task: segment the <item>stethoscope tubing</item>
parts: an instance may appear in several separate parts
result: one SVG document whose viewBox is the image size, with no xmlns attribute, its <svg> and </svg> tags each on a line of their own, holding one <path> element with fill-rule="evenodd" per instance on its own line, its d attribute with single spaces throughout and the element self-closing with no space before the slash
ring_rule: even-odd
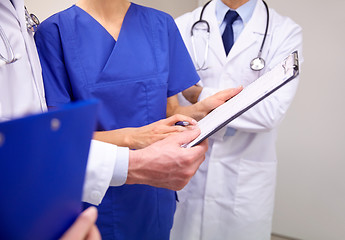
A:
<svg viewBox="0 0 345 240">
<path fill-rule="evenodd" d="M 0 36 L 5 45 L 6 51 L 9 57 L 7 58 L 0 53 L 0 66 L 4 65 L 5 64 L 11 64 L 17 61 L 20 57 L 20 55 L 16 55 L 14 52 L 12 47 L 4 31 L 0 25 Z M 37 29 L 40 23 L 39 19 L 33 14 L 29 13 L 26 7 L 25 8 L 24 6 L 26 23 L 28 31 L 35 32 Z"/>
<path fill-rule="evenodd" d="M 0 53 L 0 60 L 1 60 L 0 64 L 9 64 L 13 63 L 18 60 L 17 59 L 15 56 L 14 52 L 6 35 L 4 31 L 0 25 L 0 36 L 5 45 L 6 51 L 9 57 L 7 58 Z"/>
<path fill-rule="evenodd" d="M 209 22 L 203 19 L 204 12 L 206 8 L 212 1 L 213 0 L 209 0 L 203 7 L 201 11 L 199 20 L 194 23 L 191 28 L 191 36 L 194 55 L 195 60 L 197 68 L 197 71 L 204 70 L 208 69 L 205 67 L 208 55 L 209 39 L 210 31 L 210 27 Z M 206 25 L 207 36 L 206 47 L 204 57 L 204 61 L 202 65 L 200 66 L 198 61 L 195 47 L 194 32 L 193 32 L 196 26 L 201 23 L 202 23 Z M 250 63 L 250 65 L 251 69 L 255 71 L 259 71 L 263 69 L 265 66 L 265 60 L 261 58 L 262 53 L 268 32 L 269 24 L 269 9 L 267 3 L 263 0 L 262 1 L 265 5 L 267 17 L 266 20 L 266 26 L 264 36 L 258 53 L 257 57 L 253 59 Z M 254 63 L 259 63 L 258 65 Z"/>
<path fill-rule="evenodd" d="M 265 44 L 268 31 L 269 23 L 269 18 L 270 18 L 268 5 L 267 4 L 264 0 L 261 1 L 264 3 L 266 10 L 267 17 L 266 18 L 266 24 L 265 33 L 263 39 L 262 44 L 259 51 L 258 56 L 258 58 L 261 58 L 261 56 L 264 45 Z"/>
</svg>

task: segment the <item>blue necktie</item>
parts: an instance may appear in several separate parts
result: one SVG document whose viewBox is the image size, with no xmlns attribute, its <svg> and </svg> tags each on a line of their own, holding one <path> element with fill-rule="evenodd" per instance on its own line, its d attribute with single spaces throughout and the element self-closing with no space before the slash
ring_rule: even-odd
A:
<svg viewBox="0 0 345 240">
<path fill-rule="evenodd" d="M 234 35 L 232 25 L 239 15 L 238 14 L 236 11 L 228 10 L 228 11 L 225 16 L 224 21 L 226 22 L 226 26 L 224 32 L 222 36 L 224 46 L 225 50 L 227 56 L 234 43 Z"/>
</svg>

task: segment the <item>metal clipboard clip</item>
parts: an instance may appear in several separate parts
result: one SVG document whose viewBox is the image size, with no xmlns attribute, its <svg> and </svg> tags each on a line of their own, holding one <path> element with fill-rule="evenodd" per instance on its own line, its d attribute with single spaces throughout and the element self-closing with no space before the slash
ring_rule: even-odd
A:
<svg viewBox="0 0 345 240">
<path fill-rule="evenodd" d="M 292 68 L 293 70 L 294 75 L 296 75 L 298 73 L 299 69 L 299 64 L 298 53 L 299 52 L 295 51 L 290 55 L 292 56 L 289 57 L 283 62 L 282 67 L 284 70 L 284 75 L 286 75 L 288 71 Z"/>
</svg>

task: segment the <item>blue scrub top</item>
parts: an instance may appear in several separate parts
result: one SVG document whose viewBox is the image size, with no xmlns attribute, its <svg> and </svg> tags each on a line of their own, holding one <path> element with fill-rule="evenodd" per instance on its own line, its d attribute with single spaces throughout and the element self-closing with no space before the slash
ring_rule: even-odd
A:
<svg viewBox="0 0 345 240">
<path fill-rule="evenodd" d="M 94 18 L 77 6 L 72 7 L 49 18 L 41 24 L 35 37 L 41 61 L 47 102 L 48 106 L 57 106 L 74 101 L 93 98 L 99 99 L 101 103 L 99 111 L 97 130 L 109 130 L 127 127 L 137 127 L 145 125 L 166 117 L 167 98 L 180 92 L 198 82 L 199 78 L 173 19 L 168 14 L 132 3 L 126 15 L 117 42 Z M 119 187 L 110 187 L 98 209 L 99 213 L 97 224 L 101 232 L 103 239 L 144 240 L 156 240 L 168 239 L 172 225 L 176 202 L 175 192 L 144 185 L 126 185 Z"/>
</svg>

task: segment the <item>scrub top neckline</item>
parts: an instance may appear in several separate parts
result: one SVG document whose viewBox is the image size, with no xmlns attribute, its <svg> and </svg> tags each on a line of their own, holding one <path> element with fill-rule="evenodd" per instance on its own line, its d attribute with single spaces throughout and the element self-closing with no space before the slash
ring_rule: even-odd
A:
<svg viewBox="0 0 345 240">
<path fill-rule="evenodd" d="M 123 20 L 118 37 L 116 40 L 105 27 L 97 20 L 90 14 L 86 11 L 80 7 L 75 4 L 73 6 L 75 7 L 85 14 L 100 26 L 107 34 L 109 36 L 117 43 L 120 38 L 124 24 L 125 24 L 128 15 L 131 10 L 133 5 L 134 5 L 131 1 L 130 4 L 129 8 L 128 8 Z"/>
</svg>

